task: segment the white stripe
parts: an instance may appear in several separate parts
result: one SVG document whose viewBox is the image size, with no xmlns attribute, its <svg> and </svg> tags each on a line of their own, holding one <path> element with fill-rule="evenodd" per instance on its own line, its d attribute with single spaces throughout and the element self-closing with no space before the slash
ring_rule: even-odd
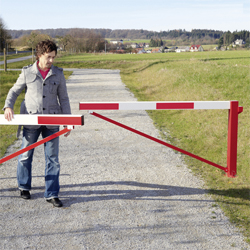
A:
<svg viewBox="0 0 250 250">
<path fill-rule="evenodd" d="M 156 102 L 119 102 L 119 110 L 155 110 L 156 108 Z"/>
<path fill-rule="evenodd" d="M 38 116 L 36 115 L 14 115 L 14 117 L 11 121 L 7 121 L 4 117 L 4 115 L 0 115 L 0 124 L 3 125 L 37 125 L 38 123 Z"/>
<path fill-rule="evenodd" d="M 195 101 L 194 104 L 194 109 L 230 109 L 230 101 Z"/>
</svg>

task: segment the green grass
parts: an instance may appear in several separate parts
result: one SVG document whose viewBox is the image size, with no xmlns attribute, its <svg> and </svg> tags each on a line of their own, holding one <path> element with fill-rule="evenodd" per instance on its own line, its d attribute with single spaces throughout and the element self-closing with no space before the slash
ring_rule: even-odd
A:
<svg viewBox="0 0 250 250">
<path fill-rule="evenodd" d="M 5 72 L 1 71 L 0 74 L 0 80 L 1 78 L 0 85 L 0 105 L 1 107 L 0 114 L 2 114 L 5 112 L 1 109 L 5 106 L 4 105 L 7 94 L 9 90 L 13 85 L 18 77 L 20 73 L 21 72 L 15 71 L 9 71 Z M 6 150 L 10 144 L 11 145 L 16 139 L 16 135 L 17 127 L 19 126 L 13 125 L 1 125 L 0 134 L 0 156 L 2 157 L 6 151 Z M 14 113 L 18 114 L 20 113 L 19 108 L 21 103 L 24 98 L 24 91 L 23 91 L 17 100 L 14 109 Z"/>
<path fill-rule="evenodd" d="M 19 71 L 11 71 L 3 72 L 5 71 L 0 71 L 0 108 L 1 106 L 0 114 L 4 114 L 4 112 L 2 109 L 4 106 L 5 101 L 7 94 L 9 90 L 13 85 L 16 81 L 20 73 Z M 0 158 L 1 156 L 2 158 L 5 153 L 7 148 L 12 144 L 13 144 L 16 139 L 16 134 L 18 126 L 14 125 L 1 125 L 0 130 Z M 24 90 L 17 99 L 14 108 L 14 113 L 19 115 L 20 111 L 20 107 L 21 103 L 24 98 Z M 72 73 L 72 71 L 65 71 L 64 74 L 66 78 L 67 79 Z"/>
<path fill-rule="evenodd" d="M 186 162 L 194 172 L 205 180 L 206 186 L 223 209 L 230 220 L 240 227 L 243 227 L 245 235 L 250 239 L 250 172 L 249 165 L 250 145 L 249 141 L 250 135 L 249 125 L 250 103 L 250 68 L 249 53 L 247 58 L 243 57 L 233 58 L 202 59 L 179 60 L 155 64 L 141 71 L 129 74 L 122 74 L 122 80 L 133 92 L 139 100 L 146 101 L 195 101 L 238 100 L 240 105 L 244 106 L 244 112 L 239 117 L 238 157 L 237 178 L 232 179 L 225 176 L 222 171 L 189 157 L 184 157 Z M 149 113 L 156 125 L 161 131 L 169 134 L 167 139 L 177 146 L 226 167 L 227 147 L 227 121 L 228 113 L 225 111 L 199 110 L 197 111 L 151 111 Z"/>
</svg>

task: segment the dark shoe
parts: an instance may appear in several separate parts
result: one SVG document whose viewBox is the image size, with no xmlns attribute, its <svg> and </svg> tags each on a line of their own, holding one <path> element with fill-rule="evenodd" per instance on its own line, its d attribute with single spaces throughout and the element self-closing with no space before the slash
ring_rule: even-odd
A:
<svg viewBox="0 0 250 250">
<path fill-rule="evenodd" d="M 20 190 L 20 192 L 21 198 L 26 199 L 30 199 L 31 197 L 30 192 L 25 190 Z"/>
<path fill-rule="evenodd" d="M 46 201 L 52 204 L 53 204 L 54 207 L 62 207 L 63 205 L 61 201 L 60 202 L 59 198 L 53 198 L 51 199 L 46 199 Z"/>
</svg>

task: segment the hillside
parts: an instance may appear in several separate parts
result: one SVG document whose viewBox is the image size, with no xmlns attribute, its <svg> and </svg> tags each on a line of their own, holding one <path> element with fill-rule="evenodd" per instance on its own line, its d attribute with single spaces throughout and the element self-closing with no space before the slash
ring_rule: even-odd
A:
<svg viewBox="0 0 250 250">
<path fill-rule="evenodd" d="M 181 45 L 194 43 L 209 44 L 218 44 L 220 39 L 224 39 L 224 44 L 230 44 L 238 39 L 243 39 L 248 45 L 250 40 L 250 32 L 245 30 L 232 32 L 228 31 L 227 32 L 215 30 L 208 30 L 194 29 L 191 31 L 187 31 L 184 29 L 163 31 L 159 32 L 140 29 L 141 30 L 131 29 L 119 29 L 115 30 L 109 29 L 95 29 L 75 28 L 67 29 L 61 28 L 59 29 L 39 29 L 34 31 L 39 33 L 48 35 L 53 38 L 62 37 L 70 33 L 76 34 L 80 32 L 87 31 L 91 31 L 97 34 L 100 34 L 102 38 L 111 39 L 129 39 L 133 40 L 138 39 L 144 39 L 159 38 L 163 40 L 169 40 L 179 42 L 177 43 Z M 8 33 L 11 35 L 12 39 L 17 39 L 25 35 L 29 35 L 33 30 L 8 30 Z"/>
<path fill-rule="evenodd" d="M 168 38 L 177 38 L 182 37 L 182 38 L 186 37 L 191 38 L 189 37 L 196 38 L 209 37 L 213 39 L 218 39 L 226 32 L 215 30 L 205 30 L 195 29 L 191 31 L 181 30 L 183 29 L 177 30 L 171 30 L 159 32 L 140 29 L 141 30 L 131 29 L 119 29 L 115 30 L 109 29 L 85 29 L 79 30 L 90 30 L 100 34 L 106 38 L 117 38 L 122 39 L 126 38 L 131 39 L 149 39 L 152 37 L 158 37 L 167 39 Z M 73 28 L 70 29 L 60 28 L 58 29 L 41 29 L 35 30 L 42 34 L 46 34 L 54 38 L 57 36 L 64 36 L 70 32 Z M 28 35 L 34 30 L 7 30 L 12 37 L 14 39 L 18 38 L 24 35 Z M 247 32 L 249 38 L 249 32 L 245 31 L 245 33 Z M 240 33 L 238 32 L 232 32 L 235 33 Z"/>
</svg>

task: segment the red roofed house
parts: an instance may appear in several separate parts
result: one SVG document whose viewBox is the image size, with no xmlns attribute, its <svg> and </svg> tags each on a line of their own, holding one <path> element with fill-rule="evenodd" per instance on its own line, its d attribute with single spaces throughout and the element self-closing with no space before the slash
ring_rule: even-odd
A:
<svg viewBox="0 0 250 250">
<path fill-rule="evenodd" d="M 203 47 L 200 45 L 192 45 L 190 48 L 190 52 L 193 52 L 204 51 Z"/>
<path fill-rule="evenodd" d="M 159 48 L 156 48 L 152 49 L 151 53 L 161 53 L 161 50 Z"/>
</svg>

